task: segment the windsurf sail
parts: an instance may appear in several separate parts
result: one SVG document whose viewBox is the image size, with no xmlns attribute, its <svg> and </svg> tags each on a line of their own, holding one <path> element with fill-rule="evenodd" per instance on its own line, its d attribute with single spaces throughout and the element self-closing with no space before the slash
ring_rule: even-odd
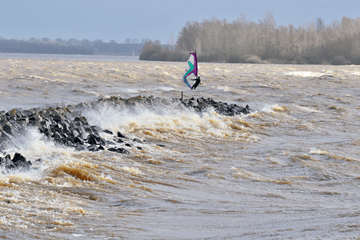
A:
<svg viewBox="0 0 360 240">
<path fill-rule="evenodd" d="M 196 82 L 193 83 L 188 80 L 196 80 L 198 75 L 198 71 L 197 60 L 196 52 L 192 53 L 190 53 L 190 56 L 188 60 L 187 61 L 187 66 L 185 72 L 185 73 L 183 76 L 183 81 L 191 90 L 192 88 Z"/>
</svg>

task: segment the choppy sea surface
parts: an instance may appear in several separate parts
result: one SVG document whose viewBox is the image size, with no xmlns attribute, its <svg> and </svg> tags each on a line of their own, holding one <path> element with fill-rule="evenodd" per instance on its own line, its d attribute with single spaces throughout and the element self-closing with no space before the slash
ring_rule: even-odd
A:
<svg viewBox="0 0 360 240">
<path fill-rule="evenodd" d="M 180 97 L 180 92 L 184 91 L 184 98 L 203 97 L 244 106 L 249 104 L 252 114 L 237 116 L 221 116 L 211 109 L 200 114 L 189 109 L 180 111 L 170 106 L 151 107 L 137 106 L 130 112 L 120 106 L 105 106 L 101 109 L 82 112 L 88 123 L 149 142 L 138 144 L 143 150 L 129 148 L 130 156 L 103 150 L 99 152 L 75 151 L 48 140 L 39 132 L 29 127 L 24 134 L 14 139 L 19 151 L 29 160 L 44 159 L 37 167 L 28 172 L 17 171 L 0 173 L 0 237 L 4 239 L 357 239 L 360 235 L 360 90 L 359 86 L 360 66 L 297 65 L 198 63 L 202 84 L 194 91 L 187 90 L 181 81 L 186 64 L 179 62 L 142 62 L 133 57 L 41 55 L 19 54 L 0 54 L 0 111 L 18 108 L 27 109 L 35 107 L 63 106 L 96 100 L 101 97 L 119 96 L 125 98 L 141 95 L 165 98 Z M 156 144 L 166 145 L 164 149 Z"/>
</svg>

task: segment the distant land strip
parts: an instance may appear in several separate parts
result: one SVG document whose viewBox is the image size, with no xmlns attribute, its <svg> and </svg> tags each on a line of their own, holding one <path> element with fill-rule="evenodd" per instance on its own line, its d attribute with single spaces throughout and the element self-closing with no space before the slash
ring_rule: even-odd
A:
<svg viewBox="0 0 360 240">
<path fill-rule="evenodd" d="M 113 41 L 106 43 L 100 40 L 93 41 L 85 40 L 80 41 L 75 39 L 71 39 L 67 41 L 61 39 L 51 40 L 47 38 L 38 39 L 32 38 L 28 40 L 23 39 L 21 40 L 17 39 L 13 39 L 9 40 L 0 37 L 0 53 L 21 53 L 44 54 L 62 54 L 97 55 L 114 55 L 135 56 L 139 56 L 142 48 L 143 44 L 139 43 L 117 43 Z"/>
</svg>

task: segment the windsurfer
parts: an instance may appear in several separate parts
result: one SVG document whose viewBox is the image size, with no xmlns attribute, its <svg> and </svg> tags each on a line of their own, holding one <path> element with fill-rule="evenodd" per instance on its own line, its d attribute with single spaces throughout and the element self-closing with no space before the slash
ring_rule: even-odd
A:
<svg viewBox="0 0 360 240">
<path fill-rule="evenodd" d="M 196 81 L 192 87 L 191 86 L 191 90 L 196 89 L 198 85 L 199 85 L 201 81 L 200 76 L 196 77 L 196 79 L 191 79 L 195 81 Z"/>
<path fill-rule="evenodd" d="M 190 53 L 190 55 L 187 61 L 187 64 L 185 72 L 182 79 L 183 81 L 191 90 L 196 89 L 201 82 L 200 78 L 198 75 L 198 69 L 196 52 L 192 52 L 194 53 Z M 195 81 L 195 83 L 194 84 L 190 84 L 189 81 L 190 80 Z M 194 79 L 190 79 L 194 77 L 196 78 Z"/>
</svg>

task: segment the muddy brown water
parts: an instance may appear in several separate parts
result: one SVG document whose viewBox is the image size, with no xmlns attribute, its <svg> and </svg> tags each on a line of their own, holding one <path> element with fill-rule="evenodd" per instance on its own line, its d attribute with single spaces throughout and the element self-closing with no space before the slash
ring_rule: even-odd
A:
<svg viewBox="0 0 360 240">
<path fill-rule="evenodd" d="M 126 98 L 140 95 L 166 98 L 179 97 L 182 90 L 185 98 L 204 97 L 244 106 L 249 105 L 253 112 L 245 116 L 221 116 L 212 110 L 199 114 L 191 110 L 178 110 L 172 106 L 137 106 L 130 110 L 117 106 L 104 105 L 101 109 L 83 111 L 90 123 L 115 132 L 120 131 L 131 138 L 138 138 L 147 142 L 135 144 L 143 149 L 129 148 L 130 156 L 107 151 L 93 152 L 77 152 L 49 141 L 32 127 L 21 136 L 14 137 L 18 149 L 5 149 L 9 152 L 19 151 L 37 167 L 29 172 L 0 173 L 0 236 L 5 239 L 257 239 L 356 239 L 360 234 L 360 135 L 359 131 L 360 109 L 359 92 L 360 66 L 296 65 L 275 65 L 200 63 L 199 70 L 203 83 L 194 91 L 187 90 L 180 80 L 186 63 L 170 62 L 146 62 L 127 57 L 0 54 L 0 109 L 60 106 L 95 100 L 100 97 L 120 96 Z M 42 163 L 34 163 L 37 158 L 43 159 Z"/>
</svg>

